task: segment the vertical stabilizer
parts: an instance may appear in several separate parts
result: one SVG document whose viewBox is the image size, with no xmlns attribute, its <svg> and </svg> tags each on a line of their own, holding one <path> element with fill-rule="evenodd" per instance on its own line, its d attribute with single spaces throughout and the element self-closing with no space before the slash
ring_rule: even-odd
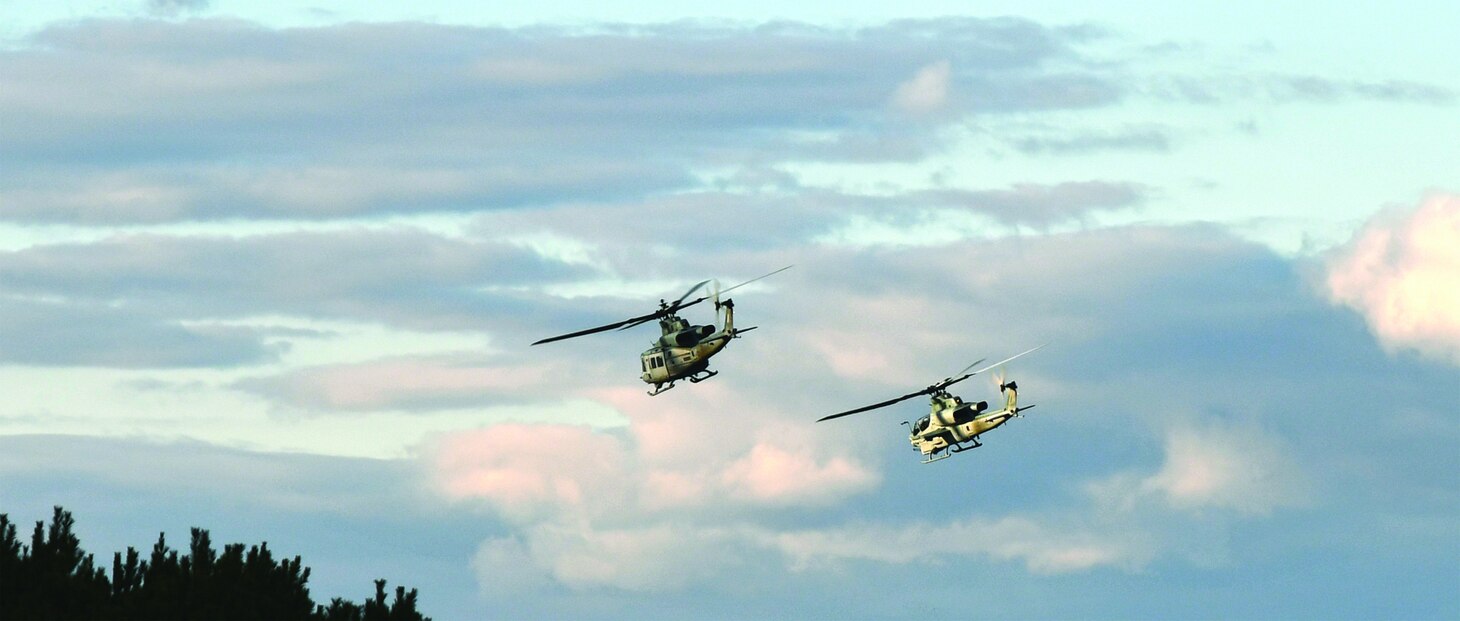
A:
<svg viewBox="0 0 1460 621">
<path fill-rule="evenodd" d="M 1005 393 L 1006 401 L 1005 409 L 1011 413 L 1016 413 L 1018 409 L 1017 383 L 1013 381 L 1009 381 L 1000 385 L 1000 390 Z"/>
<path fill-rule="evenodd" d="M 725 334 L 730 335 L 734 335 L 734 304 L 732 299 L 727 299 L 723 302 L 717 302 L 717 307 L 724 309 L 724 321 L 722 329 Z"/>
</svg>

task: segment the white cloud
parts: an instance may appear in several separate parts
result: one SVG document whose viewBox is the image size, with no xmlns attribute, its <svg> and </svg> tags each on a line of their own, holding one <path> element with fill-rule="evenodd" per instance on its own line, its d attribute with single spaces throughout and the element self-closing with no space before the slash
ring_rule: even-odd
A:
<svg viewBox="0 0 1460 621">
<path fill-rule="evenodd" d="M 551 577 L 547 569 L 537 565 L 527 544 L 522 537 L 509 536 L 483 540 L 472 558 L 471 564 L 482 592 L 513 595 L 541 588 L 549 584 Z"/>
<path fill-rule="evenodd" d="M 893 564 L 940 562 L 959 557 L 980 557 L 1021 563 L 1033 574 L 1058 574 L 1086 571 L 1101 567 L 1133 569 L 1146 565 L 1154 555 L 1150 540 L 1137 531 L 1109 532 L 1095 525 L 1063 524 L 1017 516 L 998 518 L 976 517 L 944 524 L 858 525 L 822 529 L 782 531 L 748 524 L 657 523 L 623 528 L 599 528 L 586 521 L 550 521 L 524 526 L 522 534 L 485 540 L 472 561 L 486 589 L 533 589 L 552 581 L 574 589 L 608 588 L 637 592 L 676 591 L 723 576 L 729 568 L 757 562 L 762 567 L 782 561 L 788 571 L 805 572 L 835 566 L 848 561 L 868 561 Z M 928 542 L 938 542 L 935 551 Z"/>
<path fill-rule="evenodd" d="M 973 515 L 944 522 L 847 523 L 821 528 L 780 530 L 734 510 L 745 502 L 760 507 L 827 504 L 876 483 L 881 478 L 857 462 L 842 458 L 816 461 L 808 450 L 793 451 L 760 441 L 738 459 L 699 470 L 654 469 L 640 472 L 632 465 L 643 460 L 622 454 L 611 460 L 570 459 L 551 464 L 544 455 L 552 448 L 592 454 L 571 437 L 588 436 L 565 428 L 516 427 L 509 438 L 491 429 L 480 433 L 502 441 L 454 443 L 438 462 L 448 464 L 448 492 L 461 497 L 484 496 L 501 505 L 553 505 L 567 511 L 518 513 L 518 534 L 484 541 L 474 563 L 483 576 L 514 572 L 527 587 L 553 582 L 576 589 L 605 587 L 630 591 L 677 590 L 708 579 L 732 564 L 780 558 L 789 571 L 805 571 L 859 561 L 902 565 L 970 556 L 1019 563 L 1032 574 L 1065 574 L 1108 568 L 1137 572 L 1161 556 L 1184 556 L 1200 564 L 1225 557 L 1227 525 L 1304 502 L 1307 492 L 1304 476 L 1275 440 L 1254 431 L 1183 424 L 1166 433 L 1164 463 L 1155 473 L 1123 472 L 1087 483 L 1082 505 L 1040 514 Z M 465 461 L 493 466 L 462 474 L 449 466 L 462 460 L 461 448 L 472 449 Z M 622 489 L 623 481 L 638 479 L 637 506 Z M 609 495 L 600 486 L 621 486 Z M 618 502 L 610 512 L 603 502 Z M 1205 534 L 1191 536 L 1194 526 Z"/>
<path fill-rule="evenodd" d="M 1139 570 L 1160 556 L 1184 555 L 1201 564 L 1224 556 L 1223 532 L 1232 519 L 1266 515 L 1278 508 L 1301 504 L 1307 497 L 1305 477 L 1274 440 L 1253 431 L 1177 425 L 1166 434 L 1164 464 L 1155 474 L 1122 473 L 1091 481 L 1085 487 L 1087 505 L 1038 515 L 974 516 L 945 523 L 866 524 L 773 534 L 773 545 L 785 554 L 793 569 L 803 570 L 846 561 L 870 561 L 893 564 L 924 562 L 950 556 L 980 556 L 1000 560 L 1022 562 L 1032 574 L 1061 574 L 1108 567 L 1131 571 Z M 1194 536 L 1191 529 L 1199 523 L 1203 534 Z"/>
<path fill-rule="evenodd" d="M 932 131 L 883 132 L 864 123 L 890 105 L 919 116 L 958 108 L 948 88 L 951 65 L 984 67 L 991 107 L 1007 110 L 1084 107 L 1090 98 L 1065 94 L 1094 89 L 1107 104 L 1122 87 L 1095 72 L 1054 78 L 1041 71 L 1047 61 L 1082 55 L 1070 45 L 1080 37 L 1019 19 L 945 19 L 845 30 L 788 24 L 784 29 L 679 24 L 661 28 L 609 28 L 591 33 L 546 27 L 515 30 L 412 23 L 347 25 L 275 30 L 239 20 L 77 20 L 36 32 L 19 51 L 0 51 L 7 73 L 6 97 L 0 99 L 0 140 L 7 146 L 0 174 L 0 219 L 43 222 L 142 223 L 231 219 L 324 219 L 386 214 L 475 211 L 654 195 L 703 187 L 699 171 L 710 168 L 847 157 L 868 162 L 920 160 L 938 139 Z M 835 136 L 830 144 L 801 144 L 785 137 L 798 131 Z M 152 6 L 170 13 L 204 4 L 196 0 L 168 0 Z"/>
<path fill-rule="evenodd" d="M 1301 504 L 1306 498 L 1305 478 L 1297 464 L 1288 458 L 1275 440 L 1240 426 L 1224 428 L 1204 427 L 1177 427 L 1168 432 L 1165 441 L 1165 460 L 1160 471 L 1141 480 L 1139 490 L 1158 494 L 1173 507 L 1190 510 L 1209 508 L 1228 509 L 1247 515 L 1266 515 L 1276 508 Z"/>
<path fill-rule="evenodd" d="M 544 285 L 559 275 L 588 271 L 539 257 L 534 251 L 501 242 L 480 242 L 439 235 L 414 227 L 312 231 L 248 236 L 135 234 L 113 236 L 93 242 L 40 245 L 13 252 L 0 252 L 0 285 L 17 294 L 58 297 L 68 304 L 101 303 L 107 313 L 161 312 L 175 319 L 233 319 L 262 313 L 321 319 L 359 317 L 397 327 L 415 322 L 427 331 L 482 329 L 493 306 L 504 303 L 501 294 L 483 291 L 483 282 L 503 287 L 525 284 Z M 544 313 L 508 313 L 524 321 Z"/>
<path fill-rule="evenodd" d="M 405 357 L 381 359 L 362 363 L 311 367 L 272 377 L 254 378 L 237 382 L 235 386 L 296 407 L 328 411 L 361 411 L 395 409 L 436 409 L 477 406 L 539 396 L 548 392 L 547 380 L 563 375 L 560 370 L 543 364 L 486 363 L 471 355 L 439 355 L 427 357 Z"/>
<path fill-rule="evenodd" d="M 1352 240 L 1328 258 L 1326 287 L 1332 301 L 1354 308 L 1362 313 L 1381 344 L 1389 351 L 1407 349 L 1460 366 L 1460 195 L 1438 194 L 1427 198 L 1415 211 L 1386 211 L 1374 217 Z"/>
<path fill-rule="evenodd" d="M 155 15 L 168 16 L 176 16 L 180 14 L 206 10 L 211 4 L 210 0 L 148 0 L 147 5 L 149 12 Z"/>
<path fill-rule="evenodd" d="M 314 417 L 299 425 L 228 407 L 173 407 L 235 426 L 214 436 L 322 450 L 364 427 L 414 440 L 427 427 L 440 434 L 424 456 L 452 508 L 411 505 L 448 514 L 453 533 L 480 503 L 503 514 L 476 558 L 483 581 L 520 580 L 514 588 L 708 592 L 752 573 L 783 581 L 786 567 L 899 562 L 923 594 L 943 586 L 922 576 L 931 538 L 945 539 L 954 570 L 997 564 L 1010 573 L 1067 574 L 1153 567 L 1161 583 L 1183 538 L 1218 539 L 1230 525 L 1287 507 L 1302 491 L 1281 442 L 1253 430 L 1185 426 L 1147 444 L 1165 460 L 1107 478 L 1067 500 L 1060 491 L 1122 463 L 1147 439 L 1135 421 L 1162 415 L 1165 402 L 1216 408 L 1236 367 L 1263 363 L 1279 377 L 1262 389 L 1345 406 L 1355 392 L 1329 391 L 1348 353 L 1374 348 L 1325 322 L 1350 318 L 1293 288 L 1289 263 L 1234 240 L 1218 227 L 1152 227 L 989 240 L 998 223 L 1047 230 L 1138 205 L 1144 185 L 1062 182 L 1061 167 L 1031 173 L 999 134 L 1092 115 L 1084 109 L 1050 117 L 1039 111 L 1109 105 L 1141 89 L 1140 66 L 1122 63 L 1125 45 L 1088 45 L 1090 26 L 1052 29 L 1015 19 L 916 21 L 850 33 L 789 24 L 725 29 L 681 24 L 575 31 L 369 24 L 276 30 L 234 22 L 74 21 L 0 53 L 8 84 L 0 103 L 0 216 L 15 222 L 142 223 L 211 220 L 218 236 L 117 238 L 0 254 L 0 287 L 41 301 L 96 304 L 100 320 L 126 311 L 168 328 L 125 340 L 129 325 L 101 332 L 10 320 L 5 344 L 51 355 L 67 351 L 60 337 L 148 353 L 177 340 L 175 359 L 194 366 L 231 346 L 236 360 L 287 338 L 252 328 L 234 341 L 195 328 L 264 313 L 496 336 L 522 360 L 495 366 L 391 350 L 347 358 L 352 366 L 277 369 L 272 394 L 327 409 L 419 408 L 520 395 L 548 381 L 554 398 L 620 412 L 630 425 L 607 433 L 563 425 L 550 403 L 526 406 L 557 425 L 488 425 L 492 412 Z M 649 399 L 637 381 L 636 355 L 654 329 L 528 350 L 531 339 L 624 316 L 625 296 L 584 295 L 583 282 L 684 282 L 734 271 L 752 276 L 790 261 L 803 266 L 742 299 L 743 323 L 765 327 L 714 363 L 722 377 Z M 894 421 L 928 411 L 916 401 L 835 426 L 811 424 L 816 416 L 903 393 L 986 355 L 1008 354 L 1049 339 L 1067 348 L 1016 371 L 1051 424 L 1003 430 L 972 458 L 921 469 Z M 234 498 L 281 491 L 311 510 L 337 505 L 337 493 L 321 494 L 254 462 L 187 454 L 153 469 L 134 454 L 82 464 L 147 491 L 169 488 L 157 473 L 183 473 L 180 487 Z M 474 234 L 441 238 L 418 231 L 345 231 L 346 222 L 377 213 L 485 212 Z M 61 407 L 50 394 L 112 395 L 58 375 L 36 383 L 8 368 L 8 399 Z M 1041 137 L 1046 151 L 1161 145 L 1161 132 Z M 300 232 L 238 239 L 218 219 L 297 219 Z M 1313 446 L 1384 434 L 1384 429 L 1293 423 Z M 1414 479 L 1440 490 L 1420 508 L 1453 516 L 1444 462 Z M 805 243 L 864 217 L 868 247 Z M 353 461 L 329 476 L 367 493 L 417 488 L 361 478 Z M 528 617 L 594 616 L 582 599 L 554 598 Z M 1428 376 L 1392 395 L 1427 413 L 1436 410 Z M 740 169 L 776 172 L 722 193 L 696 191 Z M 196 433 L 197 420 L 177 416 L 120 433 Z M 61 415 L 85 421 L 103 400 L 71 398 Z M 547 244 L 500 248 L 503 223 Z M 806 616 L 824 616 L 833 591 L 808 589 Z M 959 161 L 1003 191 L 940 186 L 969 179 Z M 928 193 L 909 188 L 932 167 L 945 167 Z M 0 459 L 26 469 L 47 445 Z M 812 187 L 844 176 L 862 195 Z M 949 128 L 975 103 L 985 124 Z M 1363 417 L 1351 408 L 1313 408 L 1311 416 Z M 807 160 L 910 165 L 822 167 Z M 224 469 L 257 482 L 219 486 Z M 787 588 L 818 582 L 820 572 L 803 572 Z M 387 513 L 394 506 L 366 496 L 357 503 Z M 338 350 L 341 340 L 319 336 L 312 347 Z M 225 395 L 233 374 L 205 385 Z M 1388 453 L 1384 467 L 1418 461 Z M 901 112 L 929 123 L 887 122 Z M 1364 523 L 1345 514 L 1331 528 Z"/>
<path fill-rule="evenodd" d="M 140 492 L 174 494 L 188 498 L 191 507 L 212 498 L 247 498 L 250 504 L 278 511 L 335 512 L 342 514 L 372 514 L 384 506 L 400 507 L 417 506 L 411 467 L 399 460 L 330 457 L 296 452 L 268 452 L 244 450 L 189 440 L 165 441 L 159 438 L 100 438 L 83 435 L 0 435 L 0 479 L 10 482 L 41 472 L 55 473 L 70 484 L 80 481 L 95 481 L 103 486 L 115 486 L 135 498 Z"/>
<path fill-rule="evenodd" d="M 914 76 L 899 85 L 893 95 L 893 102 L 896 107 L 905 112 L 913 114 L 930 114 L 944 109 L 948 103 L 951 66 L 950 61 L 944 60 L 924 66 L 919 69 Z"/>
<path fill-rule="evenodd" d="M 730 531 L 666 523 L 619 529 L 597 529 L 583 522 L 571 523 L 543 523 L 528 527 L 521 538 L 488 539 L 480 547 L 473 562 L 485 588 L 492 585 L 498 576 L 511 576 L 503 587 L 532 587 L 545 577 L 572 589 L 599 589 L 605 587 L 633 592 L 667 592 L 709 579 L 737 561 L 746 537 Z"/>
<path fill-rule="evenodd" d="M 1106 566 L 1133 568 L 1145 564 L 1152 555 L 1137 535 L 1127 532 L 1110 532 L 1097 527 L 1078 525 L 1058 525 L 1020 516 L 1000 518 L 972 518 L 941 525 L 918 523 L 902 526 L 857 526 L 816 531 L 792 531 L 775 536 L 775 544 L 787 557 L 794 569 L 806 570 L 823 564 L 849 560 L 862 560 L 898 564 L 935 561 L 951 556 L 983 556 L 999 560 L 1023 562 L 1030 573 L 1053 574 L 1083 571 Z"/>
</svg>

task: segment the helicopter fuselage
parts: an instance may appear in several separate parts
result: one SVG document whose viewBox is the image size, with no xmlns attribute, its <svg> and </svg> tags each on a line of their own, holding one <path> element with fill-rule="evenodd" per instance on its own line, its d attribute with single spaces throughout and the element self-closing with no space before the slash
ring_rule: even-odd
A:
<svg viewBox="0 0 1460 621">
<path fill-rule="evenodd" d="M 930 396 L 930 413 L 913 423 L 902 422 L 910 427 L 909 440 L 913 448 L 923 454 L 925 463 L 939 460 L 968 449 L 980 447 L 979 436 L 1005 423 L 1011 418 L 1022 416 L 1020 412 L 1035 406 L 1017 406 L 1017 385 L 1014 381 L 1004 382 L 1000 377 L 998 385 L 1006 400 L 1005 407 L 996 411 L 988 411 L 988 403 L 983 401 L 966 403 L 947 391 L 948 387 L 980 373 L 1005 364 L 1045 346 L 1041 345 L 977 370 L 969 371 L 985 360 L 980 359 L 957 373 L 918 391 L 888 400 L 822 417 L 817 422 L 840 418 L 896 404 L 923 395 Z"/>
<path fill-rule="evenodd" d="M 724 349 L 736 333 L 733 324 L 733 302 L 726 301 L 725 307 L 725 326 L 719 330 L 712 325 L 692 325 L 676 315 L 669 315 L 660 320 L 661 335 L 650 348 L 641 354 L 642 381 L 654 385 L 655 389 L 651 394 L 657 394 L 672 387 L 674 382 L 680 379 L 688 379 L 692 382 L 698 382 L 718 374 L 708 370 L 709 359 Z"/>
<path fill-rule="evenodd" d="M 712 293 L 687 301 L 690 296 L 712 281 L 707 279 L 698 283 L 672 302 L 661 299 L 657 311 L 607 324 L 549 337 L 533 342 L 534 346 L 615 330 L 624 330 L 657 319 L 661 328 L 661 334 L 641 356 L 641 380 L 653 385 L 652 396 L 674 387 L 676 380 L 687 379 L 695 384 L 718 374 L 708 369 L 708 360 L 727 346 L 729 341 L 756 327 L 735 329 L 733 315 L 734 303 L 730 298 L 720 301 L 721 294 L 750 284 L 793 267 L 787 266 L 780 269 L 722 290 L 716 280 Z M 692 325 L 677 315 L 679 310 L 713 299 L 716 312 L 724 310 L 724 326 L 718 330 L 714 325 Z"/>
<path fill-rule="evenodd" d="M 987 411 L 987 401 L 964 402 L 958 397 L 942 391 L 931 396 L 931 413 L 912 424 L 909 438 L 911 445 L 925 456 L 925 463 L 945 458 L 956 452 L 981 446 L 977 436 L 1000 426 L 1018 414 L 1017 395 L 1017 386 L 1011 383 L 1000 387 L 1006 398 L 1006 404 L 1001 410 Z"/>
<path fill-rule="evenodd" d="M 724 348 L 726 339 L 721 339 L 711 343 L 686 347 L 675 347 L 657 346 L 641 353 L 642 372 L 641 378 L 644 382 L 652 384 L 661 384 L 684 378 L 707 370 L 709 358 Z"/>
</svg>

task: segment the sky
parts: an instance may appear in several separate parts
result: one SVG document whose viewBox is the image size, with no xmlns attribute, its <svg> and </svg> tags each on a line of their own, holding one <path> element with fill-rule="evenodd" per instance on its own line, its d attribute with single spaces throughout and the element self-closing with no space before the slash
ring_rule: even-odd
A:
<svg viewBox="0 0 1460 621">
<path fill-rule="evenodd" d="M 375 577 L 420 589 L 421 610 L 436 618 L 1460 618 L 1460 157 L 1460 10 L 1453 3 L 1168 5 L 1058 2 L 741 3 L 695 14 L 674 3 L 277 2 L 75 0 L 0 4 L 0 444 L 0 511 L 21 522 L 46 518 L 54 504 L 73 510 L 84 546 L 102 555 L 203 526 L 219 541 L 261 542 L 305 559 L 315 599 L 366 597 Z M 705 278 L 738 283 L 789 264 L 795 268 L 735 291 L 738 325 L 760 326 L 713 360 L 716 378 L 651 397 L 637 375 L 652 325 L 530 348 L 538 339 L 642 314 Z M 1049 343 L 1003 370 L 1036 408 L 956 458 L 922 466 L 900 423 L 927 413 L 919 400 L 823 424 L 816 418 L 920 389 L 981 358 L 997 359 Z M 998 400 L 996 385 L 979 376 L 956 387 L 964 398 Z M 716 320 L 703 305 L 684 312 L 696 324 Z"/>
</svg>

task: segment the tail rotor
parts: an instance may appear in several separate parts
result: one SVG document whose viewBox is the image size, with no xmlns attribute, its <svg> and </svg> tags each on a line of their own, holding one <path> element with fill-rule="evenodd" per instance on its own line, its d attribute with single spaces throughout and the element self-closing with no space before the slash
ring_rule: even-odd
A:
<svg viewBox="0 0 1460 621">
<path fill-rule="evenodd" d="M 1022 412 L 1035 407 L 1034 405 L 1022 406 L 1018 406 L 1016 401 L 1018 388 L 1016 381 L 1007 379 L 1007 373 L 1005 367 L 1001 366 L 990 376 L 991 382 L 997 387 L 999 391 L 1009 399 L 1010 412 L 1013 417 L 1023 418 Z"/>
<path fill-rule="evenodd" d="M 993 385 L 997 387 L 1000 392 L 1011 389 L 1017 391 L 1018 387 L 1015 381 L 1007 379 L 1007 373 L 1005 368 L 1001 366 L 997 370 L 990 378 Z"/>
<path fill-rule="evenodd" d="M 721 298 L 722 288 L 719 279 L 712 279 L 710 287 L 710 296 L 717 313 L 717 318 L 723 326 L 724 324 L 724 308 L 728 306 L 733 308 L 733 302 L 727 299 L 722 303 Z"/>
</svg>

